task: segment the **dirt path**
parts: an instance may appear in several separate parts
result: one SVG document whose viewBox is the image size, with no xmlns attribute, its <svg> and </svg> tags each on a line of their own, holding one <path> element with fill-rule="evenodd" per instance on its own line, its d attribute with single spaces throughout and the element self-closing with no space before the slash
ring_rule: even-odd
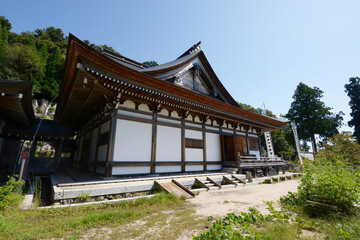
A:
<svg viewBox="0 0 360 240">
<path fill-rule="evenodd" d="M 243 187 L 239 187 L 230 189 L 226 189 L 218 191 L 203 192 L 194 198 L 189 200 L 189 203 L 193 204 L 197 215 L 222 217 L 231 212 L 238 213 L 242 211 L 247 211 L 249 207 L 256 207 L 263 213 L 267 213 L 266 204 L 262 201 L 274 201 L 279 200 L 281 196 L 286 195 L 289 191 L 296 192 L 299 184 L 299 180 L 290 180 L 286 181 L 273 184 L 248 184 Z"/>
<path fill-rule="evenodd" d="M 273 184 L 248 184 L 243 187 L 234 188 L 217 191 L 203 192 L 192 199 L 188 199 L 186 204 L 180 209 L 169 211 L 158 212 L 143 218 L 136 221 L 114 227 L 109 227 L 95 228 L 87 231 L 81 239 L 85 240 L 96 239 L 110 240 L 115 239 L 164 239 L 191 240 L 193 234 L 197 234 L 205 230 L 206 220 L 208 216 L 220 218 L 231 212 L 238 213 L 242 211 L 247 211 L 249 207 L 256 207 L 263 213 L 267 213 L 266 204 L 262 201 L 275 201 L 290 191 L 295 192 L 299 184 L 299 180 L 289 180 Z"/>
</svg>

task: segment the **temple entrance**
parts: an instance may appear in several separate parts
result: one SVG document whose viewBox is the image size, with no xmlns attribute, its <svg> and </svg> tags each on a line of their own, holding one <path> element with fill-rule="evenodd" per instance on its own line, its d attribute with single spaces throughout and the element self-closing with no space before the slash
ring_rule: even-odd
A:
<svg viewBox="0 0 360 240">
<path fill-rule="evenodd" d="M 222 135 L 223 141 L 223 149 L 222 147 L 223 153 L 223 159 L 225 162 L 228 161 L 236 161 L 237 159 L 238 154 L 239 152 L 241 156 L 244 156 L 249 155 L 248 150 L 246 138 L 247 137 L 241 136 Z"/>
</svg>

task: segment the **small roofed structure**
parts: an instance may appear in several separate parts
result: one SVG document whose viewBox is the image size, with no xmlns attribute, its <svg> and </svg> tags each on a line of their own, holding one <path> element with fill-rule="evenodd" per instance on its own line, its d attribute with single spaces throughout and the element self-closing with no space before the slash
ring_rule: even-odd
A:
<svg viewBox="0 0 360 240">
<path fill-rule="evenodd" d="M 41 120 L 35 118 L 32 105 L 32 82 L 28 82 L 0 79 L 0 170 L 0 180 L 5 178 L 7 175 L 18 174 L 18 161 L 24 145 L 25 140 L 32 140 Z M 57 170 L 56 163 L 60 163 L 60 152 L 64 151 L 71 152 L 71 142 L 67 141 L 76 134 L 69 128 L 54 121 L 44 120 L 40 126 L 35 141 L 46 141 L 55 146 L 58 154 L 56 159 L 42 159 L 34 157 L 35 151 L 32 152 L 30 159 L 29 172 L 51 172 Z M 36 143 L 32 145 L 35 150 Z"/>
<path fill-rule="evenodd" d="M 76 146 L 74 154 L 74 166 L 86 170 L 109 176 L 217 171 L 222 170 L 224 166 L 235 166 L 241 169 L 238 156 L 245 157 L 253 166 L 266 167 L 284 164 L 272 159 L 273 165 L 261 158 L 260 136 L 263 132 L 282 128 L 287 122 L 254 113 L 241 109 L 217 77 L 200 47 L 200 43 L 196 44 L 174 61 L 156 66 L 149 67 L 123 56 L 107 51 L 98 52 L 70 34 L 67 54 L 64 79 L 62 83 L 55 116 L 55 120 L 61 124 L 70 128 L 76 132 Z"/>
</svg>

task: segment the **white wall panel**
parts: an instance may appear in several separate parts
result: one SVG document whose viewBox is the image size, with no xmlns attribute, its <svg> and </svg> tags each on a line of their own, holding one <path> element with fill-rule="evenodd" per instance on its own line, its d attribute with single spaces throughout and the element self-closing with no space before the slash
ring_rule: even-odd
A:
<svg viewBox="0 0 360 240">
<path fill-rule="evenodd" d="M 107 157 L 107 154 L 108 144 L 104 145 L 102 145 L 98 147 L 98 159 L 96 159 L 100 162 L 102 162 L 106 161 Z"/>
<path fill-rule="evenodd" d="M 200 128 L 201 130 L 202 126 L 201 124 L 194 124 L 186 122 L 185 121 L 185 126 L 199 128 Z"/>
<path fill-rule="evenodd" d="M 214 170 L 221 170 L 222 169 L 222 165 L 207 165 L 207 170 L 211 171 Z"/>
<path fill-rule="evenodd" d="M 175 120 L 174 118 L 174 120 L 166 118 L 158 117 L 158 121 L 163 122 L 177 124 L 180 126 L 181 124 L 180 118 L 179 120 Z"/>
<path fill-rule="evenodd" d="M 221 161 L 221 151 L 220 136 L 219 134 L 207 133 L 206 134 L 206 151 L 207 161 Z"/>
<path fill-rule="evenodd" d="M 149 107 L 145 104 L 141 104 L 138 106 L 138 110 L 139 110 L 147 112 L 152 113 L 149 109 Z"/>
<path fill-rule="evenodd" d="M 185 171 L 203 171 L 203 166 L 201 165 L 195 165 L 193 166 L 187 166 L 185 167 Z"/>
<path fill-rule="evenodd" d="M 163 115 L 168 116 L 168 111 L 166 109 L 162 109 L 158 114 L 159 115 Z"/>
<path fill-rule="evenodd" d="M 202 137 L 202 131 L 198 131 L 190 130 L 186 129 L 185 132 L 185 137 L 187 138 L 200 139 L 201 141 Z"/>
<path fill-rule="evenodd" d="M 203 161 L 203 149 L 190 148 L 186 148 L 185 151 L 185 160 L 186 162 L 199 161 Z"/>
<path fill-rule="evenodd" d="M 118 110 L 118 113 L 126 116 L 131 116 L 141 118 L 148 119 L 152 119 L 152 115 L 143 114 L 139 112 L 139 113 L 132 112 L 123 110 Z"/>
<path fill-rule="evenodd" d="M 205 129 L 215 131 L 219 131 L 219 128 L 215 127 L 213 127 L 205 126 Z"/>
<path fill-rule="evenodd" d="M 150 161 L 151 159 L 152 128 L 152 124 L 131 121 L 118 119 L 117 122 L 115 140 L 114 153 L 114 157 L 113 161 L 135 161 L 133 162 L 142 161 Z"/>
<path fill-rule="evenodd" d="M 132 109 L 135 109 L 135 103 L 129 100 L 127 100 L 120 106 Z"/>
<path fill-rule="evenodd" d="M 172 111 L 171 113 L 171 117 L 178 118 L 180 119 L 180 117 L 179 117 L 177 112 L 176 111 Z"/>
<path fill-rule="evenodd" d="M 112 171 L 112 175 L 120 175 L 137 174 L 149 174 L 150 172 L 150 167 L 146 166 L 142 166 L 144 167 L 113 167 Z"/>
<path fill-rule="evenodd" d="M 235 132 L 232 130 L 223 129 L 222 132 L 232 134 Z"/>
<path fill-rule="evenodd" d="M 242 132 L 236 131 L 236 135 L 245 136 L 246 136 L 246 133 Z"/>
<path fill-rule="evenodd" d="M 157 126 L 157 132 L 156 155 L 156 161 L 169 161 L 180 162 L 181 160 L 181 128 L 176 128 L 164 126 Z"/>
<path fill-rule="evenodd" d="M 98 132 L 98 128 L 96 128 L 92 131 L 91 136 L 90 144 L 89 155 L 89 161 L 95 161 L 96 153 L 97 142 Z"/>
<path fill-rule="evenodd" d="M 181 166 L 157 166 L 156 169 L 156 173 L 160 173 L 175 172 L 181 172 Z"/>
</svg>

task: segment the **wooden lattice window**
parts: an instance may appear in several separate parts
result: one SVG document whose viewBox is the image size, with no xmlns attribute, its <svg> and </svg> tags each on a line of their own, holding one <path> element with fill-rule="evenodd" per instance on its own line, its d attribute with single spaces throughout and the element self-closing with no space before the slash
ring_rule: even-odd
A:
<svg viewBox="0 0 360 240">
<path fill-rule="evenodd" d="M 185 147 L 188 148 L 193 148 L 202 149 L 203 147 L 203 140 L 189 138 L 185 138 Z"/>
</svg>

